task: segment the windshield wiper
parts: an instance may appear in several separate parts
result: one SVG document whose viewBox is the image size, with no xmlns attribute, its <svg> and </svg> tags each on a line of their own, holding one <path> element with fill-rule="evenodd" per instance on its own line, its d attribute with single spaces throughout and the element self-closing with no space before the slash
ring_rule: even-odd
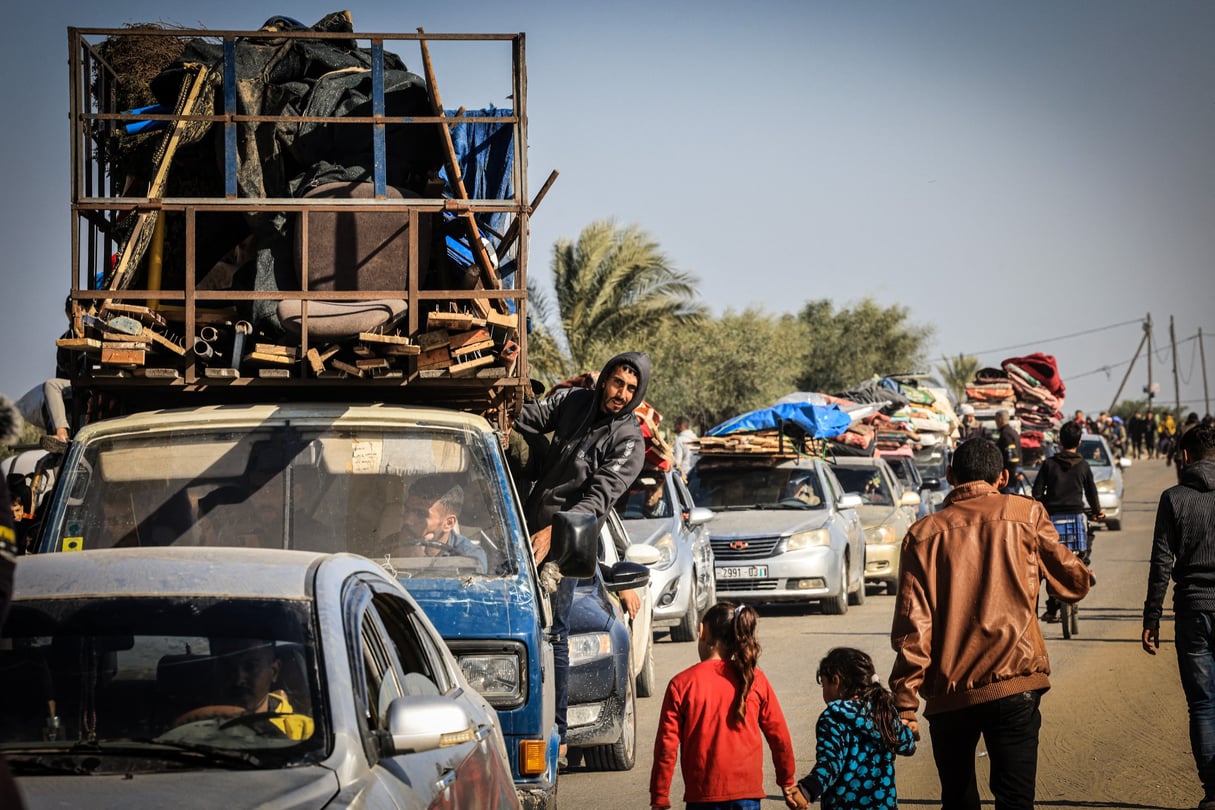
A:
<svg viewBox="0 0 1215 810">
<path fill-rule="evenodd" d="M 174 754 L 180 759 L 200 759 L 219 764 L 231 765 L 242 764 L 254 768 L 262 768 L 262 761 L 255 755 L 246 751 L 233 750 L 205 744 L 153 739 L 133 739 L 129 740 L 104 741 L 87 747 L 90 752 L 100 754 L 141 754 L 146 755 L 152 752 L 163 754 Z"/>
</svg>

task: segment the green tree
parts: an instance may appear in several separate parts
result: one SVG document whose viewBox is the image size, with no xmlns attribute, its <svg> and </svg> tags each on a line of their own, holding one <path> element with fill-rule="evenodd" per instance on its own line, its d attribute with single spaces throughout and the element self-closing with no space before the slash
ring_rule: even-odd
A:
<svg viewBox="0 0 1215 810">
<path fill-rule="evenodd" d="M 765 406 L 796 389 L 796 379 L 804 360 L 807 328 L 793 315 L 772 315 L 760 309 L 749 309 L 739 313 L 729 310 L 719 318 L 705 318 L 695 330 L 668 325 L 656 332 L 647 348 L 653 360 L 653 378 L 647 399 L 671 422 L 678 415 L 688 416 L 698 434 L 740 413 Z"/>
<path fill-rule="evenodd" d="M 583 229 L 575 243 L 563 238 L 555 244 L 551 266 L 555 307 L 544 297 L 535 303 L 537 315 L 547 309 L 539 353 L 533 348 L 531 357 L 539 375 L 554 372 L 572 374 L 600 367 L 611 355 L 623 349 L 638 348 L 662 328 L 675 325 L 690 327 L 703 319 L 706 309 L 697 297 L 695 277 L 675 269 L 654 240 L 636 225 L 620 226 L 609 220 L 596 221 Z M 555 346 L 543 345 L 550 337 Z"/>
<path fill-rule="evenodd" d="M 967 385 L 973 382 L 976 373 L 980 367 L 980 362 L 977 356 L 960 354 L 952 357 L 942 356 L 942 363 L 935 367 L 938 372 L 944 385 L 953 395 L 957 402 L 965 401 L 965 390 Z"/>
<path fill-rule="evenodd" d="M 908 323 L 909 309 L 896 305 L 884 308 L 868 297 L 851 307 L 837 310 L 829 298 L 808 302 L 797 316 L 808 331 L 806 357 L 798 382 L 800 390 L 830 393 L 845 390 L 877 374 L 886 374 L 914 370 L 923 363 L 926 343 L 932 332 L 932 327 Z"/>
</svg>

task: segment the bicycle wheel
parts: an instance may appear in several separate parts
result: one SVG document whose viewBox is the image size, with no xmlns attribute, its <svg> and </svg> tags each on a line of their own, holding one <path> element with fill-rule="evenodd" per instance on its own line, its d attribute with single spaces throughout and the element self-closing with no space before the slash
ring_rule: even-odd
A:
<svg viewBox="0 0 1215 810">
<path fill-rule="evenodd" d="M 1064 639 L 1070 639 L 1074 631 L 1074 624 L 1075 608 L 1074 604 L 1063 602 L 1060 606 L 1060 622 L 1062 627 Z"/>
</svg>

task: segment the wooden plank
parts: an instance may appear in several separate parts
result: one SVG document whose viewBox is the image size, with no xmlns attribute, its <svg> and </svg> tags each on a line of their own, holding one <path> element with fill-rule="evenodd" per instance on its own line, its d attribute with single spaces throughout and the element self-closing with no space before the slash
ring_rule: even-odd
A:
<svg viewBox="0 0 1215 810">
<path fill-rule="evenodd" d="M 492 311 L 485 316 L 487 325 L 513 330 L 517 330 L 518 322 L 518 313 L 500 313 L 496 311 Z"/>
<path fill-rule="evenodd" d="M 452 363 L 450 352 L 446 346 L 442 346 L 424 351 L 419 355 L 417 362 L 417 366 L 419 370 L 428 369 L 440 369 L 449 367 Z"/>
<path fill-rule="evenodd" d="M 142 366 L 145 362 L 145 348 L 114 348 L 107 346 L 102 346 L 100 362 L 107 365 L 129 365 Z"/>
<path fill-rule="evenodd" d="M 481 347 L 487 343 L 492 347 L 493 341 L 488 329 L 482 328 L 458 333 L 452 335 L 449 344 L 453 354 L 461 354 L 473 350 L 471 347 Z"/>
<path fill-rule="evenodd" d="M 422 352 L 439 347 L 447 347 L 450 343 L 450 332 L 444 329 L 440 329 L 432 331 L 426 332 L 418 334 L 416 341 Z"/>
<path fill-rule="evenodd" d="M 459 348 L 451 348 L 452 357 L 461 357 L 478 352 L 494 350 L 495 344 L 491 338 L 480 342 L 466 345 Z"/>
<path fill-rule="evenodd" d="M 330 361 L 330 365 L 335 369 L 342 371 L 351 376 L 362 378 L 365 373 L 360 369 L 339 359 L 334 358 Z"/>
<path fill-rule="evenodd" d="M 429 329 L 447 329 L 451 331 L 464 331 L 474 327 L 483 327 L 486 322 L 484 318 L 480 318 L 469 313 L 433 311 L 427 314 L 427 325 Z"/>
<path fill-rule="evenodd" d="M 144 328 L 144 336 L 157 346 L 168 350 L 180 356 L 184 356 L 187 353 L 185 347 L 180 345 L 160 334 L 149 329 Z"/>
<path fill-rule="evenodd" d="M 100 340 L 92 338 L 61 338 L 56 340 L 56 347 L 75 351 L 98 352 L 101 350 L 102 344 Z"/>
<path fill-rule="evenodd" d="M 325 362 L 331 358 L 339 351 L 340 347 L 336 345 L 331 345 L 323 351 L 319 351 L 315 348 L 310 348 L 306 355 L 314 374 L 321 375 L 325 370 Z"/>
<path fill-rule="evenodd" d="M 265 379 L 279 379 L 290 378 L 291 374 L 291 370 L 286 368 L 272 367 L 258 369 L 258 377 Z"/>
<path fill-rule="evenodd" d="M 459 376 L 467 374 L 478 368 L 489 365 L 495 362 L 495 358 L 489 354 L 484 356 L 476 357 L 451 365 L 449 371 L 452 376 Z"/>
<path fill-rule="evenodd" d="M 413 344 L 404 344 L 400 345 L 394 345 L 388 346 L 382 349 L 383 354 L 390 357 L 419 356 L 422 350 L 420 346 Z"/>
<path fill-rule="evenodd" d="M 121 340 L 119 341 L 104 341 L 101 346 L 103 357 L 107 350 L 114 351 L 122 351 L 135 350 L 146 351 L 147 345 L 140 341 L 131 341 Z"/>
<path fill-rule="evenodd" d="M 137 334 L 132 334 L 108 332 L 104 332 L 100 335 L 104 345 L 111 343 L 133 343 L 145 346 L 153 340 L 142 333 Z"/>
<path fill-rule="evenodd" d="M 387 370 L 389 366 L 388 360 L 384 358 L 361 358 L 356 360 L 354 365 L 360 370 L 365 371 Z"/>
<path fill-rule="evenodd" d="M 255 343 L 254 348 L 254 353 L 265 354 L 271 354 L 289 357 L 293 359 L 298 356 L 298 351 L 296 347 L 277 344 L 259 343 Z"/>
<path fill-rule="evenodd" d="M 359 333 L 359 340 L 370 343 L 393 345 L 412 345 L 413 343 L 409 337 L 400 335 L 389 335 L 370 332 L 363 332 Z"/>
<path fill-rule="evenodd" d="M 227 367 L 208 367 L 204 369 L 204 376 L 208 378 L 219 379 L 232 379 L 241 377 L 238 369 Z"/>
<path fill-rule="evenodd" d="M 106 313 L 114 313 L 131 317 L 136 319 L 146 326 L 151 326 L 163 329 L 166 325 L 165 318 L 159 313 L 146 306 L 109 302 L 102 310 L 103 317 Z"/>
<path fill-rule="evenodd" d="M 179 371 L 173 368 L 155 367 L 147 367 L 145 368 L 136 369 L 135 376 L 151 379 L 178 379 L 182 376 Z"/>
<path fill-rule="evenodd" d="M 254 351 L 246 358 L 254 362 L 265 363 L 275 365 L 291 365 L 296 361 L 291 357 L 274 353 L 269 353 Z"/>
</svg>

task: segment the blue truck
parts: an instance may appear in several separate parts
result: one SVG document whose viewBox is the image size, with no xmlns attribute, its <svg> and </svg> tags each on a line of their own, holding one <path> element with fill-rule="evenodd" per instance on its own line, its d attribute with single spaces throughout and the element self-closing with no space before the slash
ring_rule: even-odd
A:
<svg viewBox="0 0 1215 810">
<path fill-rule="evenodd" d="M 57 344 L 69 361 L 74 427 L 39 533 L 38 552 L 151 545 L 231 545 L 357 552 L 378 562 L 404 582 L 454 652 L 466 677 L 497 709 L 521 805 L 556 807 L 557 768 L 549 602 L 504 456 L 504 437 L 530 388 L 526 340 L 526 236 L 533 205 L 526 196 L 526 88 L 524 34 L 357 34 L 347 11 L 309 25 L 277 16 L 255 30 L 211 31 L 158 28 L 69 29 L 74 218 L 69 331 Z M 423 478 L 463 493 L 457 528 L 470 554 L 414 557 L 398 553 L 407 496 Z M 595 567 L 597 534 L 571 517 L 555 526 L 552 558 L 562 575 L 587 576 Z M 439 96 L 435 65 L 457 65 L 459 81 L 489 88 L 475 103 L 448 110 Z M 484 64 L 509 66 L 500 82 L 484 80 L 474 49 L 492 49 Z M 410 71 L 398 50 L 419 48 L 419 72 Z"/>
</svg>

